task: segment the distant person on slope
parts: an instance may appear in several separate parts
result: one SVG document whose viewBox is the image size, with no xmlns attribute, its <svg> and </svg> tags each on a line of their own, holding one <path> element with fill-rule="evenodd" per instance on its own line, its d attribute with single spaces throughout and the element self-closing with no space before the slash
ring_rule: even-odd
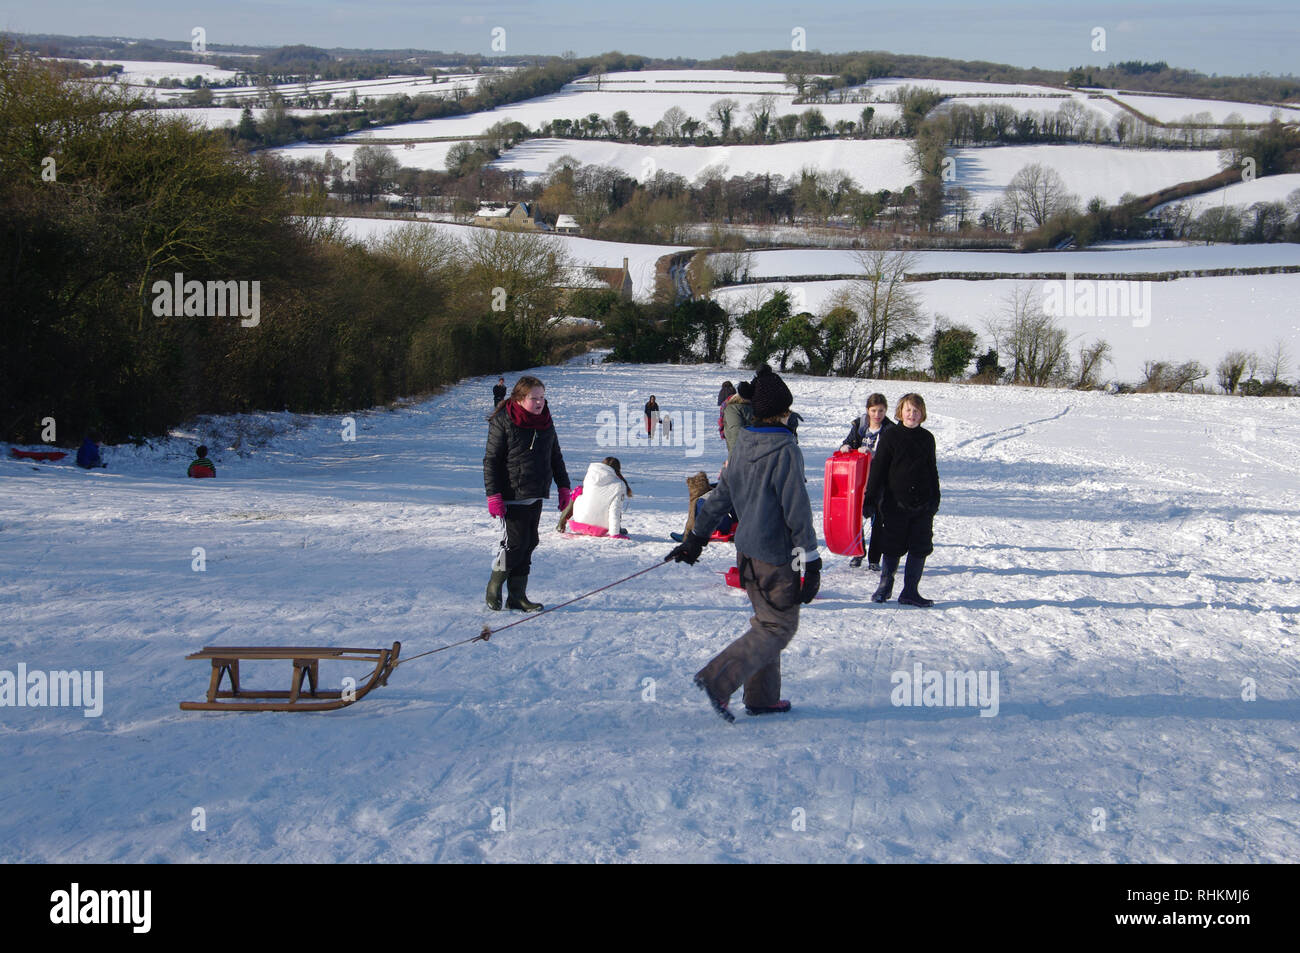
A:
<svg viewBox="0 0 1300 953">
<path fill-rule="evenodd" d="M 723 384 L 720 389 L 717 402 L 718 406 L 718 417 L 717 424 L 720 439 L 726 440 L 725 429 L 725 406 L 727 402 L 736 392 L 735 387 L 731 381 L 727 380 Z"/>
<path fill-rule="evenodd" d="M 566 510 L 568 533 L 627 538 L 623 526 L 622 517 L 626 502 L 633 495 L 630 486 L 621 471 L 621 463 L 616 457 L 606 457 L 600 462 L 590 465 L 582 486 L 576 490 Z M 560 528 L 564 532 L 566 519 L 562 516 Z"/>
<path fill-rule="evenodd" d="M 505 398 L 508 390 L 504 377 L 500 377 L 497 383 L 493 388 L 493 403 L 494 409 Z"/>
<path fill-rule="evenodd" d="M 921 596 L 918 589 L 926 558 L 932 552 L 933 519 L 940 505 L 940 487 L 937 469 L 935 440 L 931 433 L 920 426 L 926 419 L 925 403 L 919 394 L 911 393 L 903 395 L 894 412 L 901 425 L 882 430 L 870 470 L 864 497 L 864 507 L 878 514 L 880 543 L 883 554 L 880 583 L 871 599 L 879 604 L 891 596 L 899 561 L 907 553 L 903 588 L 898 600 L 902 604 L 923 607 L 934 605 L 932 601 Z"/>
<path fill-rule="evenodd" d="M 868 398 L 865 413 L 853 421 L 848 435 L 838 452 L 850 452 L 856 450 L 867 453 L 874 453 L 880 436 L 884 429 L 896 425 L 889 418 L 887 400 L 883 394 L 873 393 Z M 870 538 L 867 548 L 867 563 L 870 571 L 879 572 L 881 551 L 879 541 L 877 514 L 868 507 L 864 496 L 863 518 L 869 525 Z M 863 556 L 854 556 L 849 563 L 853 567 L 859 567 L 863 560 Z"/>
<path fill-rule="evenodd" d="M 650 398 L 644 406 L 644 411 L 646 426 L 646 431 L 648 436 L 653 436 L 653 432 L 654 424 L 658 421 L 659 409 L 655 396 L 651 394 Z"/>
<path fill-rule="evenodd" d="M 86 436 L 76 456 L 76 465 L 85 469 L 106 468 L 106 464 L 103 460 L 100 453 L 100 438 L 97 432 L 91 431 Z"/>
<path fill-rule="evenodd" d="M 790 711 L 790 702 L 781 698 L 780 654 L 797 631 L 800 605 L 810 603 L 819 589 L 821 565 L 810 501 L 806 490 L 803 457 L 787 424 L 793 397 L 782 379 L 764 364 L 753 381 L 752 404 L 756 423 L 742 432 L 715 489 L 703 498 L 695 525 L 712 526 L 733 504 L 740 518 L 735 541 L 740 578 L 754 609 L 748 631 L 714 658 L 695 677 L 695 684 L 705 691 L 713 708 L 729 722 L 735 721 L 728 709 L 730 696 L 743 684 L 746 712 L 755 715 Z M 694 565 L 709 538 L 695 530 L 664 558 Z M 794 565 L 802 563 L 804 580 Z"/>
<path fill-rule="evenodd" d="M 507 607 L 529 612 L 542 610 L 543 605 L 529 601 L 526 591 L 532 553 L 538 543 L 538 528 L 543 502 L 548 497 L 552 480 L 558 488 L 559 509 L 563 510 L 570 502 L 570 483 L 545 396 L 544 386 L 538 378 L 527 375 L 520 377 L 506 402 L 491 416 L 483 467 L 489 513 L 501 519 L 501 536 L 486 594 L 486 604 L 495 611 L 501 608 L 502 583 L 508 584 Z"/>
</svg>

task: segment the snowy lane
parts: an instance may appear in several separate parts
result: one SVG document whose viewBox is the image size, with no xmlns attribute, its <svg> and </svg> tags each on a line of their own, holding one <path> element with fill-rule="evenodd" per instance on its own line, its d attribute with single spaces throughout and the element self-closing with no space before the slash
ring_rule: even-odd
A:
<svg viewBox="0 0 1300 953">
<path fill-rule="evenodd" d="M 922 390 L 938 444 L 944 496 L 922 590 L 939 603 L 927 612 L 868 602 L 875 579 L 828 555 L 822 591 L 783 658 L 791 715 L 721 724 L 689 682 L 692 674 L 747 624 L 748 600 L 721 580 L 735 549 L 712 544 L 696 567 L 672 565 L 479 642 L 413 661 L 355 707 L 323 715 L 181 713 L 176 702 L 202 697 L 208 670 L 183 656 L 206 644 L 402 645 L 405 658 L 522 617 L 480 608 L 496 530 L 482 502 L 481 462 L 490 379 L 473 380 L 411 407 L 356 414 L 357 441 L 340 439 L 340 418 L 277 414 L 251 421 L 207 421 L 192 437 L 259 430 L 264 438 L 216 454 L 217 481 L 184 481 L 188 444 L 108 451 L 108 473 L 0 459 L 0 669 L 100 669 L 105 680 L 103 717 L 68 708 L 0 708 L 0 861 L 1070 861 L 1203 862 L 1300 860 L 1300 690 L 1297 625 L 1300 615 L 1300 401 L 1098 394 L 791 377 L 814 509 L 820 521 L 821 465 L 871 391 Z M 635 492 L 626 516 L 631 541 L 558 538 L 553 497 L 546 507 L 529 593 L 552 605 L 658 562 L 685 518 L 685 475 L 722 464 L 713 398 L 727 368 L 587 366 L 542 369 L 573 482 L 606 453 L 619 456 Z M 908 707 L 891 704 L 892 676 L 924 669 L 998 675 L 997 716 L 980 718 L 979 707 Z M 700 447 L 599 446 L 603 413 L 628 413 L 634 434 L 650 392 Z M 288 672 L 267 662 L 244 673 L 252 686 L 280 687 Z M 328 684 L 359 670 L 321 665 Z M 203 807 L 207 830 L 192 830 L 194 809 Z M 204 548 L 205 571 L 193 571 L 194 547 Z"/>
</svg>

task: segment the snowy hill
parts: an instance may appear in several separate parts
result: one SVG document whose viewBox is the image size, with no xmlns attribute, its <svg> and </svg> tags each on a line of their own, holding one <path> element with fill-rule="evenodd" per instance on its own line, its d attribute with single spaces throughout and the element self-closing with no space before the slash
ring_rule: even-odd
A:
<svg viewBox="0 0 1300 953">
<path fill-rule="evenodd" d="M 382 646 L 401 639 L 406 658 L 521 617 L 487 612 L 481 603 L 496 532 L 484 504 L 480 467 L 493 374 L 400 409 L 356 413 L 356 442 L 341 440 L 341 417 L 276 415 L 215 419 L 152 449 L 108 448 L 106 472 L 0 458 L 0 668 L 102 670 L 104 713 L 92 719 L 71 708 L 4 708 L 0 861 L 1040 861 L 1239 862 L 1300 860 L 1296 655 L 1300 552 L 1300 402 L 924 385 L 945 493 L 923 592 L 939 601 L 930 611 L 869 604 L 874 579 L 828 555 L 822 591 L 783 658 L 790 715 L 723 725 L 689 683 L 693 672 L 747 625 L 747 600 L 721 580 L 734 548 L 712 544 L 697 567 L 671 565 L 492 638 L 411 662 L 357 706 L 326 715 L 182 713 L 176 703 L 202 697 L 209 671 L 183 656 L 206 644 Z M 529 593 L 551 605 L 660 562 L 684 519 L 686 474 L 722 464 L 713 395 L 732 368 L 592 365 L 541 369 L 572 479 L 609 452 L 620 457 L 636 494 L 626 515 L 631 542 L 558 538 L 548 504 Z M 908 384 L 791 377 L 814 510 L 820 522 L 821 464 L 875 388 L 896 400 Z M 996 672 L 1001 692 L 996 717 L 971 708 L 892 705 L 893 674 L 925 670 Z M 676 433 L 697 447 L 598 446 L 598 416 L 626 404 L 635 419 L 652 391 L 665 411 L 687 412 Z M 213 446 L 217 480 L 186 481 L 183 470 L 196 440 Z M 244 674 L 278 688 L 288 668 L 264 662 Z M 206 571 L 193 571 L 194 547 L 205 548 Z M 324 680 L 359 673 L 321 665 Z M 192 830 L 195 808 L 204 808 L 206 831 Z"/>
</svg>

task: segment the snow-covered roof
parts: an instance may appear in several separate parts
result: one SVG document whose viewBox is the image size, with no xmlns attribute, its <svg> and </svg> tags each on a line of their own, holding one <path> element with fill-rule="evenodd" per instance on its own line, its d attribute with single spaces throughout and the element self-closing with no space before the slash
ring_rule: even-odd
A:
<svg viewBox="0 0 1300 953">
<path fill-rule="evenodd" d="M 578 221 L 571 215 L 565 214 L 561 214 L 557 217 L 556 230 L 567 228 L 571 228 L 575 229 L 579 228 Z"/>
</svg>

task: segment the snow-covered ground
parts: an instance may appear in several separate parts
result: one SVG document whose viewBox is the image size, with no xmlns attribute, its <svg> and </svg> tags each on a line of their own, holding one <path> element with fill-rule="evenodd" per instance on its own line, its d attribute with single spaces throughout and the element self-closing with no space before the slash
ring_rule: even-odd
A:
<svg viewBox="0 0 1300 953">
<path fill-rule="evenodd" d="M 1175 205 L 1190 205 L 1195 214 L 1208 209 L 1226 205 L 1247 208 L 1257 202 L 1286 202 L 1290 196 L 1300 190 L 1300 173 L 1286 173 L 1255 178 L 1248 182 L 1239 182 L 1186 199 L 1161 205 L 1152 211 L 1157 212 Z"/>
<path fill-rule="evenodd" d="M 1138 111 L 1159 121 L 1168 123 L 1208 121 L 1214 123 L 1236 122 L 1263 123 L 1271 121 L 1275 116 L 1284 122 L 1300 120 L 1300 108 L 1228 101 L 1195 99 L 1181 97 L 1112 93 L 1115 97 Z"/>
<path fill-rule="evenodd" d="M 1078 250 L 1023 253 L 984 251 L 919 251 L 907 253 L 916 264 L 910 271 L 916 274 L 943 272 L 1068 273 L 1103 273 L 1122 274 L 1168 272 L 1209 269 L 1290 266 L 1300 268 L 1300 245 L 1289 243 L 1254 245 L 1206 245 L 1186 243 L 1150 242 L 1119 248 L 1108 246 Z M 749 274 L 755 278 L 821 274 L 828 275 L 862 272 L 858 254 L 848 250 L 816 249 L 792 249 L 751 252 Z"/>
<path fill-rule="evenodd" d="M 1201 179 L 1220 171 L 1218 150 L 1139 150 L 1087 145 L 1027 145 L 951 149 L 948 154 L 955 159 L 956 185 L 970 189 L 975 207 L 982 210 L 1000 201 L 1004 190 L 1018 171 L 1032 163 L 1040 163 L 1059 174 L 1068 190 L 1078 196 L 1081 204 L 1098 195 L 1108 204 L 1116 204 L 1124 194 L 1144 195 L 1182 182 Z"/>
<path fill-rule="evenodd" d="M 479 642 L 413 661 L 354 707 L 322 715 L 181 713 L 177 702 L 203 697 L 209 670 L 183 656 L 207 644 L 382 646 L 401 639 L 405 658 L 523 617 L 481 606 L 496 531 L 484 505 L 480 466 L 492 375 L 399 410 L 356 413 L 356 442 L 341 440 L 341 417 L 271 416 L 210 420 L 167 445 L 107 451 L 107 472 L 0 458 L 0 669 L 103 671 L 103 715 L 51 707 L 0 708 L 0 861 L 953 861 L 1296 862 L 1300 857 L 1297 625 L 1300 552 L 1300 402 L 923 385 L 945 493 L 922 591 L 938 601 L 930 611 L 869 603 L 873 578 L 828 553 L 821 592 L 782 659 L 791 715 L 723 724 L 691 685 L 692 674 L 748 624 L 748 600 L 722 583 L 734 547 L 714 543 L 696 567 L 660 564 L 684 518 L 686 474 L 721 466 L 713 399 L 726 367 L 586 366 L 541 369 L 572 478 L 605 454 L 619 455 L 636 494 L 626 515 L 631 542 L 558 538 L 549 503 L 528 593 L 552 605 L 650 566 L 652 573 Z M 820 527 L 823 462 L 873 389 L 895 399 L 912 384 L 791 377 L 814 509 Z M 651 391 L 665 410 L 704 414 L 703 448 L 599 446 L 599 414 L 627 405 L 635 420 Z M 998 676 L 998 709 L 893 705 L 894 676 L 917 667 Z M 217 480 L 186 481 L 183 471 L 197 439 L 214 447 Z M 288 663 L 247 664 L 244 679 L 279 688 Z M 362 673 L 322 662 L 323 681 Z M 206 571 L 193 571 L 195 546 L 205 549 Z"/>
<path fill-rule="evenodd" d="M 1229 351 L 1245 350 L 1264 356 L 1281 339 L 1293 361 L 1300 352 L 1300 316 L 1295 303 L 1300 297 L 1300 273 L 1123 282 L 1126 297 L 1112 299 L 1109 287 L 1094 281 L 988 279 L 984 280 L 944 279 L 910 283 L 925 314 L 968 326 L 978 334 L 980 350 L 995 346 L 989 326 L 1007 322 L 1007 301 L 1018 287 L 1036 291 L 1046 304 L 1050 293 L 1079 303 L 1085 283 L 1092 286 L 1097 307 L 1091 315 L 1080 308 L 1052 318 L 1069 333 L 1071 353 L 1077 358 L 1079 346 L 1102 338 L 1112 346 L 1111 362 L 1102 369 L 1101 379 L 1135 383 L 1141 380 L 1143 364 L 1148 360 L 1199 361 L 1212 373 L 1202 384 L 1214 385 L 1214 368 Z M 798 309 L 823 314 L 833 296 L 853 284 L 847 280 L 752 284 L 721 289 L 713 295 L 728 311 L 743 312 L 782 288 L 792 295 Z"/>
<path fill-rule="evenodd" d="M 659 170 L 680 175 L 692 182 L 712 172 L 719 172 L 725 177 L 768 173 L 796 180 L 803 168 L 847 172 L 861 189 L 900 191 L 917 178 L 906 162 L 911 144 L 905 140 L 828 140 L 773 144 L 700 147 L 646 146 L 596 140 L 536 139 L 526 141 L 505 152 L 493 165 L 504 170 L 520 170 L 531 176 L 543 175 L 552 163 L 567 154 L 582 163 L 614 167 L 643 181 Z M 404 166 L 406 157 L 411 153 L 401 153 Z"/>
</svg>

